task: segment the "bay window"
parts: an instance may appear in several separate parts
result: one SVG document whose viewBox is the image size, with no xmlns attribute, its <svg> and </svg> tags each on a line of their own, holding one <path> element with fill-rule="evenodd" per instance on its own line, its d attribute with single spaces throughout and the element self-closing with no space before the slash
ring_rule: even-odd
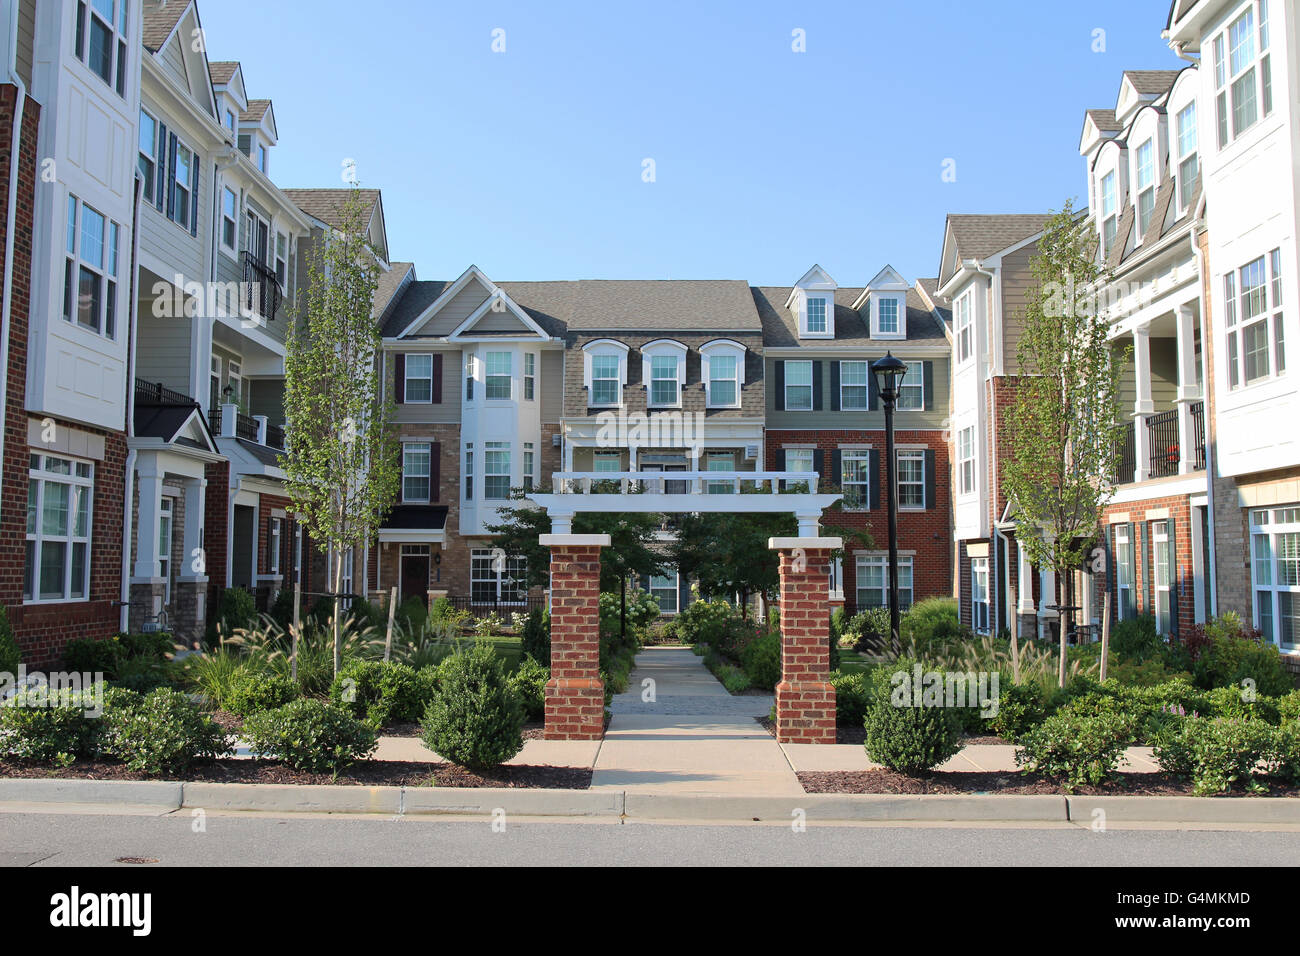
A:
<svg viewBox="0 0 1300 956">
<path fill-rule="evenodd" d="M 1300 640 L 1300 506 L 1292 506 L 1255 510 L 1250 513 L 1254 623 L 1265 639 L 1278 645 L 1283 652 L 1296 653 Z"/>
<path fill-rule="evenodd" d="M 1254 125 L 1260 117 L 1271 114 L 1273 103 L 1269 49 L 1269 28 L 1267 0 L 1254 0 L 1226 29 L 1215 36 L 1212 42 L 1213 73 L 1218 144 L 1221 149 Z"/>
<path fill-rule="evenodd" d="M 959 362 L 963 362 L 970 358 L 974 351 L 972 317 L 972 294 L 968 292 L 957 299 L 954 305 L 954 316 L 957 339 L 957 356 Z"/>
<path fill-rule="evenodd" d="M 90 0 L 89 5 L 83 0 L 77 3 L 75 46 L 76 57 L 120 95 L 126 96 L 126 64 L 128 52 L 127 31 L 130 0 Z"/>
<path fill-rule="evenodd" d="M 87 600 L 89 585 L 89 550 L 92 518 L 93 468 L 91 463 L 55 455 L 33 454 L 29 457 L 24 574 L 24 600 L 30 602 Z"/>
<path fill-rule="evenodd" d="M 975 493 L 975 426 L 970 426 L 959 430 L 958 435 L 957 449 L 958 459 L 958 485 L 960 494 L 965 495 Z"/>
<path fill-rule="evenodd" d="M 490 441 L 485 443 L 484 460 L 484 498 L 492 500 L 509 499 L 511 478 L 511 449 L 510 442 Z"/>
<path fill-rule="evenodd" d="M 1224 276 L 1224 322 L 1227 339 L 1227 357 L 1230 389 L 1250 385 L 1282 373 L 1286 367 L 1282 303 L 1281 250 L 1276 249 Z"/>
<path fill-rule="evenodd" d="M 488 400 L 509 400 L 511 396 L 512 372 L 512 352 L 486 352 L 485 389 L 485 395 Z"/>
<path fill-rule="evenodd" d="M 66 253 L 64 276 L 63 318 L 91 332 L 115 339 L 117 307 L 120 233 L 119 225 L 69 194 L 67 212 Z"/>
</svg>

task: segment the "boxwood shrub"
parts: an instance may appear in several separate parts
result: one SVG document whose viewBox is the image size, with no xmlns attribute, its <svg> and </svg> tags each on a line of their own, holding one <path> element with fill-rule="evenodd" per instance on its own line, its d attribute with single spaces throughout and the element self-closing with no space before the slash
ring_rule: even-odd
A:
<svg viewBox="0 0 1300 956">
<path fill-rule="evenodd" d="M 80 758 L 93 756 L 97 751 L 101 725 L 99 719 L 91 715 L 104 701 L 96 695 L 103 692 L 103 687 L 80 691 L 50 689 L 44 685 L 19 689 L 12 697 L 0 702 L 0 754 L 27 761 L 65 766 Z"/>
<path fill-rule="evenodd" d="M 283 706 L 299 696 L 299 687 L 289 676 L 248 668 L 239 671 L 232 679 L 224 699 L 224 708 L 243 718 L 261 711 L 274 709 Z"/>
<path fill-rule="evenodd" d="M 741 664 L 752 685 L 759 688 L 772 690 L 781 679 L 781 640 L 779 635 L 769 631 L 756 638 L 745 647 L 741 654 Z"/>
<path fill-rule="evenodd" d="M 150 775 L 181 774 L 197 761 L 230 755 L 232 748 L 224 730 L 209 718 L 184 694 L 170 689 L 161 688 L 143 696 L 121 689 L 110 696 L 104 709 L 102 735 L 99 745 L 103 754 L 123 761 L 128 769 Z"/>
<path fill-rule="evenodd" d="M 1112 703 L 1074 710 L 1072 705 L 1065 707 L 1022 735 L 1015 756 L 1017 765 L 1051 778 L 1058 779 L 1069 789 L 1077 786 L 1101 784 L 1115 773 L 1127 747 L 1134 738 L 1134 720 Z"/>
<path fill-rule="evenodd" d="M 1196 795 L 1212 795 L 1235 789 L 1260 789 L 1258 769 L 1261 762 L 1276 756 L 1277 732 L 1271 725 L 1254 718 L 1228 717 L 1186 717 L 1168 729 L 1155 742 L 1154 753 L 1162 771 L 1192 780 Z"/>
<path fill-rule="evenodd" d="M 356 719 L 342 706 L 312 698 L 298 698 L 282 707 L 254 714 L 245 721 L 243 732 L 256 756 L 281 760 L 292 768 L 306 772 L 338 774 L 357 761 L 368 757 L 377 748 L 378 732 L 374 727 Z"/>
<path fill-rule="evenodd" d="M 394 662 L 354 660 L 345 665 L 331 685 L 329 695 L 331 700 L 347 709 L 354 716 L 380 727 L 393 723 L 419 721 L 431 697 L 428 681 L 421 681 L 416 670 L 408 665 Z"/>
<path fill-rule="evenodd" d="M 422 720 L 422 738 L 426 745 L 445 759 L 472 769 L 491 768 L 518 754 L 523 747 L 522 727 L 525 715 L 524 708 L 515 690 L 511 687 L 500 660 L 487 642 L 478 642 L 470 649 L 446 660 L 440 667 L 440 682 Z"/>
<path fill-rule="evenodd" d="M 924 706 L 922 702 L 914 701 L 910 705 L 896 706 L 893 696 L 892 674 L 899 670 L 910 671 L 913 662 L 901 658 L 895 665 L 878 668 L 873 674 L 869 706 L 865 718 L 866 739 L 865 746 L 868 758 L 892 770 L 911 775 L 922 774 L 947 761 L 962 748 L 962 726 L 954 708 L 939 706 Z"/>
<path fill-rule="evenodd" d="M 836 721 L 839 726 L 863 728 L 866 716 L 866 712 L 870 702 L 870 692 L 869 685 L 862 673 L 856 672 L 847 673 L 835 672 L 830 675 L 830 681 L 836 692 Z"/>
<path fill-rule="evenodd" d="M 545 704 L 545 689 L 550 676 L 549 668 L 530 656 L 525 656 L 516 671 L 509 678 L 510 684 L 520 700 L 527 721 L 539 721 L 544 718 Z"/>
</svg>

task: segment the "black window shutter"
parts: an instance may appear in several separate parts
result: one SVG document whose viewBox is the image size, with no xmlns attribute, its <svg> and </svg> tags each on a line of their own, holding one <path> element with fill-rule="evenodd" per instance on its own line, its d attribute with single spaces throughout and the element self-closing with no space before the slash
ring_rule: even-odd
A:
<svg viewBox="0 0 1300 956">
<path fill-rule="evenodd" d="M 175 220 L 175 201 L 176 197 L 175 186 L 175 173 L 177 153 L 177 142 L 174 134 L 169 134 L 168 145 L 168 171 L 166 193 L 167 197 L 166 212 L 169 219 Z"/>
<path fill-rule="evenodd" d="M 431 365 L 432 367 L 432 380 L 431 384 L 432 396 L 432 402 L 436 404 L 442 403 L 443 354 L 439 353 L 435 353 L 432 357 Z"/>
<path fill-rule="evenodd" d="M 923 409 L 928 410 L 934 408 L 934 394 L 933 361 L 923 361 Z"/>
<path fill-rule="evenodd" d="M 876 378 L 868 364 L 868 381 L 869 401 L 868 406 L 869 410 L 874 411 L 878 409 L 878 394 Z"/>
<path fill-rule="evenodd" d="M 467 374 L 465 381 L 465 397 L 466 401 L 473 401 L 473 379 L 472 375 Z"/>
<path fill-rule="evenodd" d="M 436 442 L 431 444 L 430 469 L 430 501 L 436 501 L 440 500 L 440 443 Z"/>
<path fill-rule="evenodd" d="M 1173 636 L 1178 636 L 1179 632 L 1178 623 L 1179 590 L 1180 581 L 1176 561 L 1176 537 L 1175 533 L 1176 523 L 1172 517 L 1167 522 L 1168 556 L 1170 571 L 1170 631 Z"/>
<path fill-rule="evenodd" d="M 813 454 L 813 469 L 820 477 L 825 478 L 824 465 L 824 453 L 822 449 L 814 449 Z"/>
<path fill-rule="evenodd" d="M 164 212 L 165 185 L 168 180 L 169 137 L 165 124 L 160 123 L 156 151 L 156 169 L 155 194 L 153 198 L 154 203 L 159 212 Z"/>
<path fill-rule="evenodd" d="M 775 469 L 778 471 L 784 471 L 786 468 L 786 452 L 784 448 L 775 450 Z"/>
<path fill-rule="evenodd" d="M 394 396 L 396 404 L 404 404 L 404 398 L 405 353 L 398 353 L 395 357 L 395 387 Z"/>
<path fill-rule="evenodd" d="M 200 164 L 197 154 L 192 154 L 191 159 L 191 171 L 190 194 L 191 207 L 190 214 L 190 230 L 192 236 L 196 236 L 198 228 Z"/>
<path fill-rule="evenodd" d="M 880 507 L 881 500 L 880 453 L 878 449 L 870 449 L 868 459 L 869 465 L 868 474 L 869 485 L 867 503 L 868 508 L 876 509 Z"/>
<path fill-rule="evenodd" d="M 831 473 L 829 477 L 829 484 L 833 487 L 841 487 L 843 479 L 842 474 L 842 452 L 839 448 L 832 451 Z"/>
<path fill-rule="evenodd" d="M 1107 536 L 1108 556 L 1107 573 L 1109 589 L 1111 597 L 1111 616 L 1118 619 L 1119 610 L 1118 605 L 1118 590 L 1117 586 L 1118 576 L 1117 531 L 1117 526 L 1112 525 Z"/>
<path fill-rule="evenodd" d="M 1148 525 L 1144 520 L 1137 528 L 1140 545 L 1140 572 L 1142 576 L 1142 585 L 1143 605 L 1140 610 L 1145 613 L 1152 613 L 1154 609 L 1152 602 L 1152 575 L 1148 557 L 1149 552 L 1148 541 Z"/>
<path fill-rule="evenodd" d="M 925 482 L 925 509 L 932 509 L 936 507 L 936 458 L 934 449 L 925 449 L 924 454 Z"/>
<path fill-rule="evenodd" d="M 814 361 L 812 364 L 812 387 L 813 395 L 812 408 L 816 411 L 822 410 L 823 406 L 823 367 L 824 363 L 820 361 Z"/>
<path fill-rule="evenodd" d="M 784 361 L 774 361 L 774 410 L 785 410 L 785 395 L 784 391 L 785 379 Z"/>
<path fill-rule="evenodd" d="M 830 362 L 830 386 L 831 390 L 830 401 L 831 410 L 836 411 L 841 410 L 840 384 L 840 362 L 834 360 Z"/>
</svg>

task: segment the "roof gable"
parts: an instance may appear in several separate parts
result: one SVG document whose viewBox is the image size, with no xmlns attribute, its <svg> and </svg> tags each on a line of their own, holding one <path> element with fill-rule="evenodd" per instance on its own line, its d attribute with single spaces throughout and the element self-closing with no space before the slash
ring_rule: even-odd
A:
<svg viewBox="0 0 1300 956">
<path fill-rule="evenodd" d="M 485 336 L 507 338 L 527 337 L 548 338 L 545 332 L 501 289 L 494 287 L 488 297 L 448 336 L 449 340 L 472 339 Z"/>
</svg>

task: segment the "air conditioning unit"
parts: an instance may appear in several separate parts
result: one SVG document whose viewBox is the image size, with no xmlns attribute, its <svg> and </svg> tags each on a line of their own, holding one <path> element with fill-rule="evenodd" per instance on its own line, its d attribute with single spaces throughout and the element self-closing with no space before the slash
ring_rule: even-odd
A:
<svg viewBox="0 0 1300 956">
<path fill-rule="evenodd" d="M 746 445 L 744 454 L 745 460 L 754 460 L 758 458 L 759 448 L 757 444 Z"/>
<path fill-rule="evenodd" d="M 554 433 L 552 436 L 552 446 L 556 448 L 561 447 L 562 441 L 562 437 L 560 433 Z"/>
</svg>

